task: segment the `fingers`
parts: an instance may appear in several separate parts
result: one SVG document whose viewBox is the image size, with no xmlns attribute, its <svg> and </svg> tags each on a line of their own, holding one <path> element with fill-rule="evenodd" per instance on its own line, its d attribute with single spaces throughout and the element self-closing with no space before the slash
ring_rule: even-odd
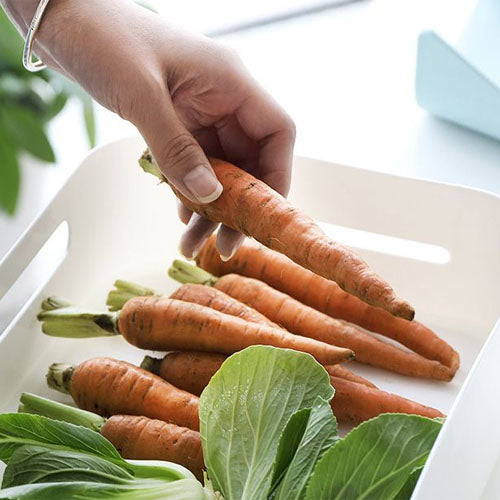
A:
<svg viewBox="0 0 500 500">
<path fill-rule="evenodd" d="M 180 252 L 188 258 L 195 258 L 201 247 L 206 240 L 213 232 L 217 228 L 218 224 L 208 220 L 195 213 L 191 217 L 186 229 L 181 238 L 180 247 Z"/>
<path fill-rule="evenodd" d="M 176 202 L 177 206 L 177 210 L 179 218 L 183 224 L 187 225 L 189 222 L 191 218 L 193 212 L 190 210 L 177 199 Z"/>
<path fill-rule="evenodd" d="M 222 186 L 216 177 L 200 144 L 178 119 L 169 101 L 164 106 L 140 129 L 160 169 L 167 179 L 185 196 L 192 201 L 203 204 L 210 203 L 219 197 L 222 192 Z M 165 100 L 169 99 L 168 95 Z"/>
<path fill-rule="evenodd" d="M 217 132 L 220 144 L 224 153 L 224 158 L 255 176 L 259 177 L 258 166 L 258 156 L 259 150 L 257 142 L 249 138 L 247 134 L 242 129 L 238 121 L 234 115 L 230 115 L 222 120 L 217 124 Z"/>
<path fill-rule="evenodd" d="M 231 259 L 245 239 L 244 235 L 226 226 L 222 225 L 218 231 L 216 241 L 216 247 L 223 261 L 227 261 Z"/>
<path fill-rule="evenodd" d="M 291 167 L 295 137 L 295 126 L 291 119 L 270 96 L 262 92 L 251 96 L 237 110 L 236 117 L 243 130 L 248 136 L 259 144 L 259 177 L 274 189 L 285 196 L 288 194 L 291 177 Z"/>
</svg>

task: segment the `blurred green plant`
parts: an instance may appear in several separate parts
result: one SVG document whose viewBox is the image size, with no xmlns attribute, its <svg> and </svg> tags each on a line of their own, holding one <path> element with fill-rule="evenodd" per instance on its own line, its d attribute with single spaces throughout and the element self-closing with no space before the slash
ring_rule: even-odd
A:
<svg viewBox="0 0 500 500">
<path fill-rule="evenodd" d="M 12 215 L 16 209 L 21 181 L 19 162 L 20 154 L 27 153 L 47 163 L 54 163 L 56 160 L 54 152 L 46 133 L 47 125 L 65 106 L 70 97 L 75 97 L 81 101 L 85 125 L 90 146 L 95 145 L 95 119 L 92 99 L 77 85 L 56 73 L 49 70 L 33 73 L 26 71 L 22 65 L 23 40 L 0 6 L 0 209 Z"/>
</svg>

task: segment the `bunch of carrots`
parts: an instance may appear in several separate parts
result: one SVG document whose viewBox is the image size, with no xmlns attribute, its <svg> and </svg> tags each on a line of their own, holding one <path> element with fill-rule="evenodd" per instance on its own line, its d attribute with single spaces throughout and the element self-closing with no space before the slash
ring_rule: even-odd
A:
<svg viewBox="0 0 500 500">
<path fill-rule="evenodd" d="M 408 303 L 397 298 L 390 286 L 371 271 L 363 261 L 351 251 L 330 240 L 312 220 L 290 205 L 286 200 L 249 174 L 225 162 L 214 160 L 213 167 L 224 188 L 220 199 L 202 207 L 175 193 L 190 209 L 208 218 L 239 230 L 259 241 L 247 241 L 228 262 L 221 261 L 217 251 L 215 237 L 210 237 L 196 257 L 197 266 L 175 260 L 168 274 L 183 284 L 169 296 L 133 283 L 118 280 L 108 296 L 109 311 L 94 313 L 80 310 L 59 299 L 50 298 L 43 302 L 39 316 L 43 332 L 53 336 L 83 338 L 121 334 L 125 340 L 138 348 L 166 352 L 161 360 L 146 355 L 140 367 L 110 358 L 94 358 L 77 366 L 55 363 L 48 369 L 48 386 L 70 394 L 77 406 L 107 418 L 100 431 L 128 458 L 166 459 L 185 465 L 200 478 L 203 467 L 198 415 L 198 397 L 228 355 L 255 344 L 263 344 L 310 353 L 328 372 L 336 393 L 331 404 L 337 419 L 342 422 L 357 423 L 387 412 L 400 412 L 433 417 L 444 416 L 437 410 L 382 390 L 342 365 L 351 359 L 408 376 L 450 381 L 459 367 L 459 357 L 455 350 L 428 328 L 413 320 L 414 312 Z M 148 152 L 139 161 L 145 170 L 162 177 Z M 381 340 L 369 331 L 394 339 L 405 347 Z"/>
</svg>

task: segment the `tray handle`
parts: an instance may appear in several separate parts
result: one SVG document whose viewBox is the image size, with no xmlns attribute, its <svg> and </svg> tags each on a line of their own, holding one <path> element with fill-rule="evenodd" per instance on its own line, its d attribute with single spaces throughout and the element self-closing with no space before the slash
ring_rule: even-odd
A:
<svg viewBox="0 0 500 500">
<path fill-rule="evenodd" d="M 19 238 L 13 246 L 0 262 L 0 300 L 4 297 L 61 223 L 67 218 L 57 214 L 55 199 L 30 225 Z"/>
</svg>

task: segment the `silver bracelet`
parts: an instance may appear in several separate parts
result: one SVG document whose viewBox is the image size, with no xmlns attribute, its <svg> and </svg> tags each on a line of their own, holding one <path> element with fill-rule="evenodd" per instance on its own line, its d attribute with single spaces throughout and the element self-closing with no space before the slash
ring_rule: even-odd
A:
<svg viewBox="0 0 500 500">
<path fill-rule="evenodd" d="M 23 51 L 23 65 L 25 69 L 31 72 L 37 72 L 42 70 L 47 67 L 41 60 L 33 61 L 32 58 L 32 53 L 34 42 L 34 38 L 38 29 L 49 0 L 40 0 L 28 30 Z"/>
</svg>

